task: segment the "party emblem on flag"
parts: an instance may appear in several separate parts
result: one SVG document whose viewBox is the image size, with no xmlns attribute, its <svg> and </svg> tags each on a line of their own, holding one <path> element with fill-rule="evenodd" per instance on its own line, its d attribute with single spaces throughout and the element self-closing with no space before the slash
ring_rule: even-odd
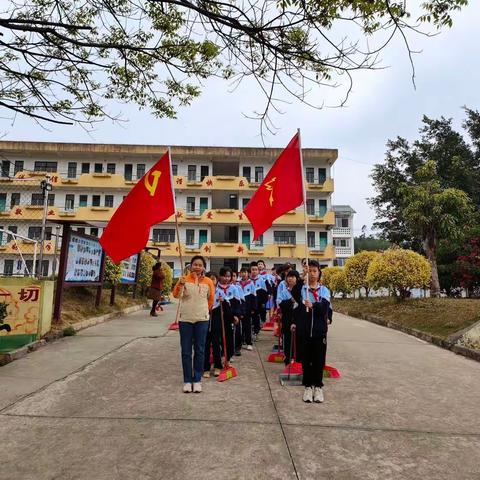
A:
<svg viewBox="0 0 480 480">
<path fill-rule="evenodd" d="M 157 188 L 160 177 L 162 173 L 161 171 L 157 170 L 156 170 L 152 172 L 148 172 L 148 173 L 144 178 L 144 183 L 151 196 L 154 196 Z M 148 177 L 152 176 L 153 177 L 153 181 L 151 184 Z"/>
<path fill-rule="evenodd" d="M 270 206 L 273 206 L 274 199 L 273 196 L 273 183 L 275 183 L 276 179 L 276 177 L 275 177 L 269 181 L 270 182 L 265 183 L 265 187 L 270 193 L 269 200 Z"/>
</svg>

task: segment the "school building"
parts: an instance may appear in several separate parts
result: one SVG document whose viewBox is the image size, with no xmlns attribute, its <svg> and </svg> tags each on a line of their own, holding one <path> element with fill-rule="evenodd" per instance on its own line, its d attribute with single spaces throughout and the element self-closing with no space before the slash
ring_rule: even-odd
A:
<svg viewBox="0 0 480 480">
<path fill-rule="evenodd" d="M 303 149 L 303 155 L 307 192 L 307 209 L 308 231 L 305 239 L 303 206 L 282 216 L 263 236 L 254 242 L 250 224 L 242 211 L 282 150 L 275 148 L 173 146 L 171 152 L 181 246 L 185 260 L 198 253 L 206 257 L 209 269 L 216 270 L 224 264 L 237 269 L 253 260 L 264 259 L 269 267 L 289 260 L 299 266 L 307 244 L 309 257 L 318 260 L 322 266 L 342 265 L 347 257 L 353 254 L 353 208 L 346 206 L 334 206 L 331 199 L 335 188 L 331 170 L 338 156 L 337 149 Z M 49 193 L 47 215 L 47 240 L 44 247 L 42 269 L 44 275 L 51 275 L 55 266 L 53 260 L 59 245 L 54 234 L 62 230 L 55 225 L 70 222 L 78 230 L 98 237 L 115 209 L 139 179 L 165 152 L 168 147 L 152 145 L 56 143 L 12 141 L 0 141 L 1 172 L 0 183 L 0 273 L 4 275 L 21 275 L 25 272 L 20 256 L 33 266 L 34 245 L 29 239 L 39 241 L 44 204 L 40 183 L 48 173 L 53 187 Z M 150 245 L 160 248 L 162 259 L 171 265 L 177 273 L 181 270 L 173 215 L 169 220 L 151 229 Z M 7 231 L 20 235 L 14 238 Z"/>
</svg>

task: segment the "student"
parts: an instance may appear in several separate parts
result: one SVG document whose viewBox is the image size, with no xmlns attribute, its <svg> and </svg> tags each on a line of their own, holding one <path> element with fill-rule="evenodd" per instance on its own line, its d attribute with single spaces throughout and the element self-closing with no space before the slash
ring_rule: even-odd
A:
<svg viewBox="0 0 480 480">
<path fill-rule="evenodd" d="M 299 274 L 295 271 L 290 271 L 287 275 L 285 281 L 285 288 L 278 293 L 277 300 L 277 306 L 280 308 L 282 317 L 282 330 L 285 361 L 285 365 L 290 364 L 291 357 L 290 357 L 292 348 L 291 339 L 291 327 L 293 320 L 294 309 L 299 305 L 293 296 L 292 293 L 299 279 Z"/>
<path fill-rule="evenodd" d="M 262 324 L 266 322 L 267 308 L 271 308 L 271 300 L 273 292 L 274 284 L 274 280 L 271 274 L 266 270 L 266 266 L 264 260 L 258 260 L 257 263 L 259 271 L 259 276 L 262 277 L 265 283 L 266 295 L 265 301 L 259 305 L 259 310 L 261 322 Z"/>
<path fill-rule="evenodd" d="M 234 352 L 233 331 L 233 325 L 239 322 L 239 303 L 236 298 L 236 288 L 230 283 L 232 278 L 232 271 L 227 267 L 222 267 L 219 272 L 217 285 L 215 289 L 215 297 L 213 305 L 210 326 L 210 330 L 211 334 L 210 339 L 213 351 L 214 371 L 214 376 L 220 375 L 221 365 L 221 356 L 220 352 L 223 348 L 222 325 L 221 321 L 222 315 L 221 308 L 223 311 L 223 317 L 227 347 L 227 351 L 222 353 L 229 361 L 232 357 Z M 208 379 L 210 371 L 210 354 L 204 359 L 204 377 Z M 210 343 L 206 347 L 208 353 L 210 350 Z"/>
<path fill-rule="evenodd" d="M 266 317 L 266 313 L 265 306 L 268 299 L 268 288 L 263 277 L 259 275 L 259 270 L 258 263 L 253 260 L 250 264 L 250 278 L 254 286 L 256 298 L 255 312 L 252 317 L 253 330 L 255 338 L 261 330 L 262 322 Z"/>
<path fill-rule="evenodd" d="M 186 276 L 182 276 L 177 283 L 173 291 L 173 296 L 181 300 L 179 326 L 184 384 L 183 389 L 184 393 L 194 392 L 199 394 L 202 390 L 201 381 L 203 370 L 206 338 L 209 324 L 209 313 L 214 301 L 214 287 L 212 281 L 205 277 L 206 260 L 201 256 L 194 256 L 191 261 L 190 273 Z M 194 353 L 192 357 L 192 346 Z"/>
<path fill-rule="evenodd" d="M 246 350 L 253 351 L 252 340 L 252 317 L 255 313 L 256 309 L 256 294 L 254 285 L 251 279 L 249 279 L 249 272 L 247 268 L 243 267 L 240 271 L 240 277 L 239 286 L 242 290 L 244 298 L 244 304 L 243 315 L 241 320 L 242 324 L 242 343 L 246 344 Z"/>
<path fill-rule="evenodd" d="M 330 301 L 330 293 L 328 289 L 320 284 L 321 270 L 318 262 L 311 259 L 308 263 L 308 282 L 302 287 L 301 294 L 302 302 L 295 310 L 293 323 L 291 329 L 297 331 L 297 344 L 302 355 L 303 383 L 305 387 L 303 402 L 310 402 L 322 403 L 324 399 L 323 390 L 323 372 L 326 358 L 328 325 L 332 319 L 332 311 Z"/>
<path fill-rule="evenodd" d="M 243 291 L 237 280 L 237 273 L 232 271 L 232 277 L 231 284 L 236 290 L 234 302 L 237 302 L 235 307 L 237 307 L 239 321 L 234 325 L 234 344 L 235 356 L 241 356 L 242 342 L 242 321 L 245 311 L 245 299 Z"/>
</svg>

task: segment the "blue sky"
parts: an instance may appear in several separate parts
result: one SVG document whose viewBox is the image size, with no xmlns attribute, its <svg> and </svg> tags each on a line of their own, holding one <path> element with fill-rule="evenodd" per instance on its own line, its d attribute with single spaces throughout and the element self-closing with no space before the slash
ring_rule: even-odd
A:
<svg viewBox="0 0 480 480">
<path fill-rule="evenodd" d="M 416 90 L 411 83 L 411 69 L 405 48 L 398 40 L 382 53 L 382 65 L 389 68 L 355 74 L 354 88 L 346 108 L 317 110 L 296 102 L 283 105 L 283 115 L 273 115 L 278 132 L 264 138 L 265 146 L 284 147 L 299 126 L 302 131 L 303 147 L 320 148 L 337 148 L 340 154 L 334 170 L 336 185 L 334 203 L 349 204 L 356 210 L 355 229 L 359 232 L 362 225 L 372 226 L 374 214 L 365 200 L 374 194 L 369 177 L 372 165 L 383 161 L 386 141 L 399 135 L 412 139 L 416 138 L 422 115 L 453 117 L 459 127 L 463 117 L 462 105 L 478 110 L 480 101 L 479 90 L 480 78 L 478 26 L 480 22 L 480 3 L 474 2 L 465 10 L 455 15 L 455 23 L 452 29 L 431 38 L 411 37 L 411 47 L 421 53 L 415 55 Z M 205 82 L 202 96 L 190 106 L 180 110 L 176 120 L 156 119 L 146 111 L 141 112 L 129 105 L 112 106 L 111 111 L 120 111 L 129 121 L 118 125 L 108 121 L 98 124 L 93 132 L 87 133 L 78 126 L 62 127 L 51 125 L 46 131 L 26 118 L 17 117 L 14 124 L 5 119 L 0 119 L 0 131 L 4 133 L 3 140 L 23 140 L 77 142 L 231 146 L 262 146 L 258 123 L 245 117 L 263 105 L 261 96 L 254 84 L 246 82 L 232 93 L 229 84 L 216 80 Z M 330 90 L 320 89 L 311 93 L 310 100 L 320 103 L 325 98 L 333 102 L 337 93 Z"/>
</svg>

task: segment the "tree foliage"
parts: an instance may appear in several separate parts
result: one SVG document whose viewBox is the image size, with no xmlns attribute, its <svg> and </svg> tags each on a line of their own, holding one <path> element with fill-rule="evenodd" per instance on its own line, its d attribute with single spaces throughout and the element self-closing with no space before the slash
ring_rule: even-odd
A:
<svg viewBox="0 0 480 480">
<path fill-rule="evenodd" d="M 455 275 L 461 287 L 465 288 L 470 295 L 476 296 L 480 296 L 480 235 L 479 237 L 475 237 L 469 240 L 464 253 L 457 258 Z"/>
<path fill-rule="evenodd" d="M 408 246 L 418 251 L 423 249 L 432 263 L 432 294 L 437 295 L 440 291 L 436 264 L 438 244 L 443 240 L 452 241 L 465 232 L 465 225 L 475 225 L 478 218 L 480 199 L 480 114 L 476 111 L 466 109 L 467 118 L 463 125 L 470 138 L 470 142 L 465 141 L 461 134 L 453 129 L 451 119 L 432 120 L 427 117 L 423 118 L 424 126 L 420 129 L 421 137 L 411 145 L 403 137 L 389 142 L 385 162 L 374 167 L 372 176 L 377 195 L 369 201 L 375 209 L 377 222 L 373 225 L 382 230 L 382 236 L 393 243 Z"/>
<path fill-rule="evenodd" d="M 345 263 L 345 275 L 349 286 L 354 290 L 364 288 L 367 298 L 369 294 L 370 286 L 367 280 L 367 275 L 370 264 L 380 253 L 369 251 L 362 251 L 347 259 Z"/>
<path fill-rule="evenodd" d="M 165 277 L 163 290 L 163 294 L 167 296 L 171 293 L 172 289 L 173 279 L 173 272 L 170 266 L 166 263 L 162 261 L 161 263 L 161 267 L 165 273 Z"/>
<path fill-rule="evenodd" d="M 386 288 L 402 299 L 408 297 L 412 288 L 425 288 L 429 283 L 431 275 L 431 267 L 427 259 L 412 250 L 402 249 L 397 247 L 393 247 L 378 255 L 375 258 L 370 264 L 367 275 L 367 280 L 371 288 L 377 289 Z"/>
<path fill-rule="evenodd" d="M 1 107 L 14 113 L 26 114 L 36 119 L 64 123 L 96 121 L 105 116 L 116 117 L 105 106 L 109 100 L 134 103 L 141 108 L 149 107 L 155 116 L 173 118 L 180 106 L 189 105 L 200 93 L 204 79 L 218 77 L 229 81 L 234 87 L 245 78 L 253 78 L 265 97 L 265 105 L 255 115 L 266 122 L 271 106 L 278 110 L 277 101 L 290 96 L 308 103 L 307 93 L 316 87 L 346 85 L 345 96 L 351 91 L 352 71 L 376 67 L 381 50 L 397 37 L 403 41 L 411 58 L 410 37 L 420 34 L 420 27 L 439 29 L 453 26 L 452 13 L 467 5 L 467 0 L 425 0 L 420 6 L 414 1 L 357 0 L 353 1 L 337 0 L 257 0 L 221 2 L 214 0 L 92 0 L 81 2 L 74 0 L 5 0 L 0 8 L 0 71 Z"/>
<path fill-rule="evenodd" d="M 327 267 L 322 270 L 322 283 L 329 288 L 332 296 L 338 293 L 345 295 L 351 292 L 351 288 L 348 284 L 344 267 L 335 266 L 333 267 Z"/>
</svg>

